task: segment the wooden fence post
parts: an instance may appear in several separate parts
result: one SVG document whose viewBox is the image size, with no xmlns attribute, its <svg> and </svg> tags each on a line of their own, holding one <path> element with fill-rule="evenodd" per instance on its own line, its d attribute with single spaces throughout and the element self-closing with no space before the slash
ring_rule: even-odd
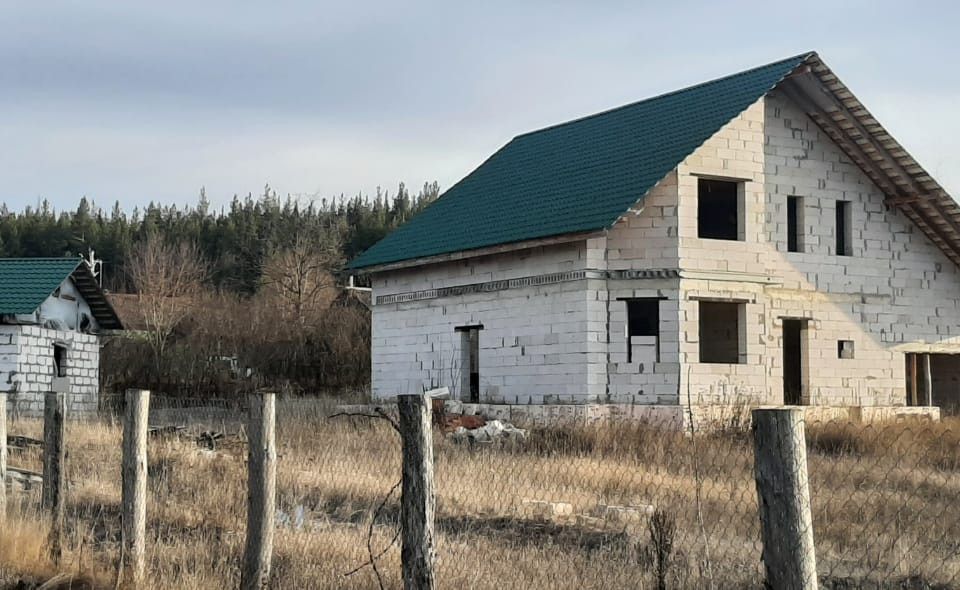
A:
<svg viewBox="0 0 960 590">
<path fill-rule="evenodd" d="M 433 482 L 434 467 L 431 416 L 431 399 L 427 394 L 398 395 L 399 421 L 402 443 L 402 476 L 401 515 L 402 545 L 401 549 L 402 575 L 405 590 L 432 590 L 435 586 L 433 567 L 434 563 L 434 530 L 435 504 Z"/>
<path fill-rule="evenodd" d="M 265 587 L 269 581 L 271 565 L 276 504 L 276 467 L 277 456 L 275 436 L 276 426 L 276 396 L 272 393 L 250 395 L 248 475 L 248 506 L 246 539 L 240 590 L 253 590 Z"/>
<path fill-rule="evenodd" d="M 7 436 L 6 415 L 7 393 L 0 393 L 0 524 L 5 520 L 7 511 L 6 488 L 7 462 Z"/>
<path fill-rule="evenodd" d="M 142 584 L 145 568 L 146 506 L 147 482 L 147 435 L 150 391 L 130 389 L 126 393 L 122 448 L 122 536 L 123 548 L 121 554 L 121 575 L 125 586 L 135 588 Z"/>
<path fill-rule="evenodd" d="M 815 590 L 818 586 L 805 445 L 804 410 L 796 408 L 756 409 L 752 411 L 755 459 L 755 476 L 762 529 L 762 557 L 766 572 L 766 581 L 769 587 L 787 590 Z"/>
<path fill-rule="evenodd" d="M 55 563 L 59 563 L 62 556 L 62 546 L 65 515 L 65 443 L 66 393 L 45 393 L 44 406 L 44 436 L 43 459 L 42 506 L 51 516 L 51 528 L 49 542 L 49 549 L 51 557 Z"/>
</svg>

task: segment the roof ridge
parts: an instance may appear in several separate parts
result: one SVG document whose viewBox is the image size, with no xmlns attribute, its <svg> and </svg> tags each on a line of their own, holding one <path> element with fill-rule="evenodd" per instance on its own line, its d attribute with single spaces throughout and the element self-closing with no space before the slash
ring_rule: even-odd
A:
<svg viewBox="0 0 960 590">
<path fill-rule="evenodd" d="M 816 51 L 808 51 L 793 56 L 744 70 L 728 75 L 719 77 L 682 88 L 653 96 L 572 119 L 516 135 L 513 139 L 517 139 L 562 127 L 609 114 L 625 109 L 667 98 L 685 92 L 756 72 L 760 70 L 802 58 L 805 60 L 817 55 Z"/>
</svg>

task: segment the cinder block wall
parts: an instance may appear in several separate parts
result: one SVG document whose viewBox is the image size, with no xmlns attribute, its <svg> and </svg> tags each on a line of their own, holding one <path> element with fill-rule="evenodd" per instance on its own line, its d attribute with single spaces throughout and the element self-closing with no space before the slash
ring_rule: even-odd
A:
<svg viewBox="0 0 960 590">
<path fill-rule="evenodd" d="M 597 370 L 605 373 L 608 379 L 606 400 L 615 403 L 642 404 L 678 404 L 679 374 L 679 280 L 675 272 L 679 264 L 679 254 L 677 238 L 678 216 L 677 174 L 672 172 L 653 188 L 643 200 L 620 219 L 597 246 L 606 250 L 593 257 L 603 262 L 602 269 L 613 271 L 651 271 L 651 278 L 611 278 L 598 286 L 598 297 L 608 315 L 607 363 Z M 660 357 L 657 363 L 628 362 L 627 345 L 627 298 L 662 298 L 659 305 L 660 327 L 658 336 Z M 657 278 L 660 273 L 673 278 Z"/>
<path fill-rule="evenodd" d="M 801 110 L 775 93 L 751 106 L 684 161 L 678 170 L 680 264 L 684 271 L 698 271 L 705 277 L 680 281 L 680 361 L 690 365 L 690 383 L 696 403 L 783 402 L 782 317 L 808 318 L 805 403 L 820 405 L 902 405 L 906 402 L 904 351 L 960 351 L 960 271 L 901 213 L 883 206 L 884 195 Z M 700 298 L 739 300 L 745 304 L 747 364 L 730 365 L 699 363 L 698 302 Z M 696 221 L 697 179 L 701 176 L 744 179 L 745 242 L 698 239 Z M 787 252 L 786 205 L 788 195 L 802 197 L 803 252 Z M 835 208 L 838 200 L 851 202 L 852 256 L 835 255 Z M 856 350 L 854 359 L 838 359 L 837 340 L 854 340 Z"/>
<path fill-rule="evenodd" d="M 376 303 L 380 297 L 398 294 L 420 293 L 441 288 L 578 271 L 587 268 L 589 252 L 584 241 L 378 274 L 373 279 L 372 391 L 375 398 L 447 385 L 458 398 L 468 396 L 462 389 L 463 374 L 460 326 L 483 325 L 479 336 L 480 400 L 490 403 L 571 403 L 588 400 L 591 392 L 605 389 L 605 375 L 590 373 L 588 365 L 602 365 L 606 358 L 599 349 L 601 339 L 605 340 L 600 315 L 590 312 L 588 279 L 582 279 L 390 303 Z"/>
<path fill-rule="evenodd" d="M 376 397 L 445 384 L 461 398 L 463 355 L 457 326 L 480 324 L 480 372 L 481 400 L 487 403 L 567 403 L 604 402 L 650 404 L 676 404 L 679 381 L 679 344 L 677 256 L 677 175 L 671 174 L 657 185 L 642 203 L 624 215 L 606 235 L 580 242 L 374 275 L 372 391 Z M 626 337 L 627 311 L 625 298 L 660 297 L 660 361 L 655 363 L 627 362 Z M 377 303 L 378 297 L 573 271 L 588 271 L 590 275 L 580 280 L 517 289 L 453 295 L 399 303 Z M 600 272 L 649 271 L 643 278 L 603 278 Z"/>
<path fill-rule="evenodd" d="M 41 416 L 43 411 L 44 394 L 52 389 L 54 376 L 54 343 L 63 344 L 66 348 L 66 373 L 71 385 L 68 400 L 68 412 L 75 416 L 87 416 L 95 414 L 98 408 L 99 378 L 99 344 L 97 336 L 70 331 L 59 331 L 31 325 L 15 326 L 0 326 L 0 385 L 8 394 L 8 411 L 15 415 L 26 416 Z"/>
</svg>

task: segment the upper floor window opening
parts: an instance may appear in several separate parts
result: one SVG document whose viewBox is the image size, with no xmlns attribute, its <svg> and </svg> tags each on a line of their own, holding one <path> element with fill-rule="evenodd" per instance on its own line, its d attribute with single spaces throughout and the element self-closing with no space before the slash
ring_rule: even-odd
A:
<svg viewBox="0 0 960 590">
<path fill-rule="evenodd" d="M 697 212 L 698 237 L 702 238 L 737 241 L 745 240 L 744 222 L 743 183 L 738 181 L 698 178 Z"/>
</svg>

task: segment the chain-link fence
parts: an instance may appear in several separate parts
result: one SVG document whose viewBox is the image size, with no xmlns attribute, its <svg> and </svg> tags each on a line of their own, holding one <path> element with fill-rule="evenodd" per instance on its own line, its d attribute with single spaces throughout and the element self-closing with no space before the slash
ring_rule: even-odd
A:
<svg viewBox="0 0 960 590">
<path fill-rule="evenodd" d="M 762 588 L 765 576 L 751 431 L 743 427 L 715 428 L 691 436 L 687 430 L 627 421 L 567 424 L 515 424 L 517 431 L 473 417 L 448 418 L 434 427 L 436 581 L 439 588 Z M 872 424 L 808 423 L 805 429 L 818 582 L 825 588 L 960 588 L 960 422 L 915 420 Z M 333 401 L 286 398 L 277 406 L 277 500 L 271 588 L 401 588 L 399 536 L 401 441 L 389 418 L 369 409 L 340 412 Z M 247 458 L 245 400 L 170 400 L 155 396 L 151 401 L 148 455 L 147 568 L 148 587 L 237 587 L 245 534 Z M 10 466 L 19 469 L 8 497 L 8 516 L 0 543 L 0 582 L 14 575 L 27 579 L 56 571 L 83 572 L 102 585 L 112 587 L 120 552 L 120 420 L 108 414 L 97 420 L 67 423 L 67 530 L 63 561 L 56 567 L 45 557 L 46 529 L 35 476 L 40 470 L 42 423 L 24 418 L 9 422 Z"/>
</svg>

